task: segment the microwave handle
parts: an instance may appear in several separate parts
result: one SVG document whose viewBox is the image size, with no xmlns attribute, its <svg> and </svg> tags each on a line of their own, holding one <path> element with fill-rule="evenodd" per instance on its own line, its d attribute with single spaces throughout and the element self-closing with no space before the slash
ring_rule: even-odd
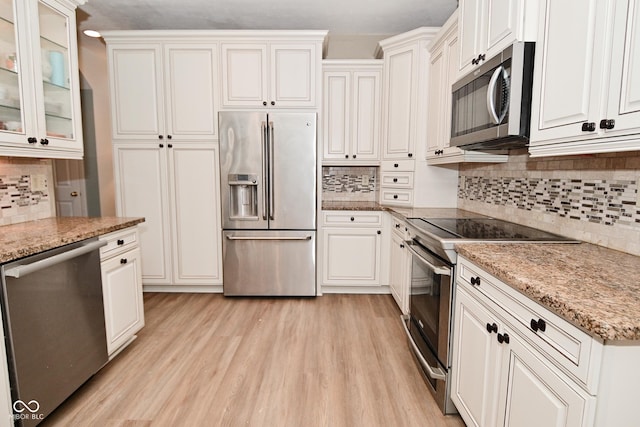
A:
<svg viewBox="0 0 640 427">
<path fill-rule="evenodd" d="M 508 103 L 506 108 L 502 111 L 499 116 L 496 110 L 495 99 L 494 94 L 497 83 L 501 75 L 507 82 L 509 77 L 506 70 L 503 66 L 499 66 L 499 67 L 495 69 L 493 74 L 488 85 L 487 96 L 487 107 L 490 117 L 493 124 L 499 125 L 505 117 L 508 110 Z M 507 104 L 509 99 L 509 96 L 507 96 Z"/>
</svg>

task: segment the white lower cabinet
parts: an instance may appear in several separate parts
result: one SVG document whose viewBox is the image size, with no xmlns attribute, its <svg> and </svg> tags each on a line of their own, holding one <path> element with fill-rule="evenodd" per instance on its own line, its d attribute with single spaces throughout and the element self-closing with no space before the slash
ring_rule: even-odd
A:
<svg viewBox="0 0 640 427">
<path fill-rule="evenodd" d="M 383 222 L 381 212 L 341 211 L 323 211 L 322 248 L 322 266 L 323 270 L 322 283 L 324 287 L 380 287 L 382 274 L 381 262 L 382 232 Z"/>
<path fill-rule="evenodd" d="M 455 328 L 453 349 L 452 398 L 463 419 L 468 426 L 584 426 L 592 424 L 595 399 L 548 362 L 543 355 L 528 345 L 523 337 L 503 318 L 509 316 L 500 306 L 488 307 L 479 301 L 463 286 L 458 285 L 455 308 Z"/>
<path fill-rule="evenodd" d="M 145 222 L 140 225 L 142 265 L 142 276 L 145 287 L 152 286 L 151 290 L 182 291 L 217 290 L 222 285 L 220 206 L 218 166 L 218 148 L 213 144 L 179 143 L 166 144 L 133 143 L 114 143 L 114 157 L 116 181 L 116 200 L 118 216 L 145 217 Z"/>
<path fill-rule="evenodd" d="M 407 238 L 407 234 L 404 222 L 392 216 L 391 221 L 391 237 L 389 261 L 389 285 L 391 293 L 398 306 L 404 315 L 409 313 L 409 296 L 411 260 L 411 256 L 404 244 Z"/>
<path fill-rule="evenodd" d="M 640 356 L 640 342 L 631 340 L 622 341 L 610 340 L 605 341 L 590 335 L 475 265 L 459 255 L 457 268 L 452 341 L 451 397 L 467 426 L 594 426 L 599 427 L 637 425 L 637 397 L 640 393 L 640 370 L 636 367 Z"/>
<path fill-rule="evenodd" d="M 101 265 L 106 334 L 107 338 L 107 349 L 110 359 L 134 339 L 136 334 L 144 325 L 144 317 L 140 251 L 138 241 L 137 228 L 132 228 L 108 234 L 99 238 L 109 243 L 101 249 Z"/>
</svg>

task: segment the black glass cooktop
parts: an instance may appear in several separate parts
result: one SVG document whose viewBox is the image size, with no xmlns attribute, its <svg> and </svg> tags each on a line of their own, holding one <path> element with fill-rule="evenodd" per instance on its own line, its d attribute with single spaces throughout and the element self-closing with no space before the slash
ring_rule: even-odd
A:
<svg viewBox="0 0 640 427">
<path fill-rule="evenodd" d="M 419 220 L 433 232 L 433 225 L 451 235 L 448 236 L 435 232 L 440 237 L 456 239 L 485 240 L 520 241 L 556 241 L 569 240 L 564 237 L 533 228 L 505 221 L 492 218 L 441 218 L 433 219 L 429 218 Z"/>
</svg>

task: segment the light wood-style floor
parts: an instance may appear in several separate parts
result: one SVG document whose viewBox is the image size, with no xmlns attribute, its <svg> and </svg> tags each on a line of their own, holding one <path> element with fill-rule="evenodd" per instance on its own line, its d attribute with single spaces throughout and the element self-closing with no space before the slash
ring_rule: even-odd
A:
<svg viewBox="0 0 640 427">
<path fill-rule="evenodd" d="M 408 348 L 399 318 L 400 313 L 390 295 L 327 295 L 313 299 L 284 299 L 226 298 L 221 295 L 201 294 L 145 294 L 146 325 L 133 343 L 80 389 L 42 424 L 46 426 L 307 426 L 448 426 L 465 426 L 458 416 L 443 416 L 431 397 Z"/>
</svg>

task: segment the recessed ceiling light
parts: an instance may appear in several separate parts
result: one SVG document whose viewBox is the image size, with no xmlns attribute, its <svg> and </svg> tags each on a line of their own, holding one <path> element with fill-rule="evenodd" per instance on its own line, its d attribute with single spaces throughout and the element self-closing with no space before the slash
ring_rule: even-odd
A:
<svg viewBox="0 0 640 427">
<path fill-rule="evenodd" d="M 98 31 L 92 30 L 84 30 L 83 32 L 86 36 L 95 38 L 99 38 L 102 37 L 100 33 Z"/>
</svg>

